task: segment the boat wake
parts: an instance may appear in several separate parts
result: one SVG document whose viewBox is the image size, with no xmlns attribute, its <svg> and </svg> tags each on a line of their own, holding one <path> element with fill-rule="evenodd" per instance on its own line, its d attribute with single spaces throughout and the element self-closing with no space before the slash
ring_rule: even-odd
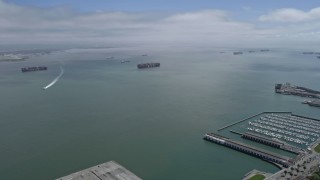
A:
<svg viewBox="0 0 320 180">
<path fill-rule="evenodd" d="M 55 83 L 59 81 L 59 80 L 62 76 L 64 73 L 64 68 L 63 70 L 62 66 L 60 66 L 60 70 L 61 70 L 60 74 L 50 83 L 46 86 L 42 88 L 44 89 L 42 90 L 45 90 L 49 88 L 55 84 Z"/>
</svg>

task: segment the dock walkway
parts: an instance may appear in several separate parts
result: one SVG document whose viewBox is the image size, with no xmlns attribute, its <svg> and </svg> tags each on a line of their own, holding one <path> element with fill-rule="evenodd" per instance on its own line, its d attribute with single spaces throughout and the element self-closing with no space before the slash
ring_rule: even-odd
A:
<svg viewBox="0 0 320 180">
<path fill-rule="evenodd" d="M 217 135 L 213 133 L 206 133 L 204 137 L 205 140 L 228 147 L 235 150 L 242 152 L 261 159 L 269 162 L 273 164 L 278 164 L 284 167 L 288 167 L 293 164 L 293 160 L 291 158 L 284 156 L 276 154 L 254 147 L 245 144 L 232 140 L 225 138 L 219 135 Z"/>
<path fill-rule="evenodd" d="M 57 179 L 55 180 L 142 180 L 142 179 L 138 177 L 128 170 L 117 163 L 113 161 L 110 161 L 105 163 L 92 167 L 77 172 Z"/>
</svg>

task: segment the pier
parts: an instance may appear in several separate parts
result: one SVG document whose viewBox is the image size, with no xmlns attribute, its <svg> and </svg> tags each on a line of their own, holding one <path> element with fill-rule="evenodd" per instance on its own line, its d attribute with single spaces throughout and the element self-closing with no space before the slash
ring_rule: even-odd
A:
<svg viewBox="0 0 320 180">
<path fill-rule="evenodd" d="M 282 166 L 283 167 L 288 167 L 292 165 L 293 164 L 293 160 L 288 157 L 274 154 L 261 149 L 244 144 L 224 137 L 213 133 L 206 133 L 203 139 L 215 143 L 239 151 L 261 159 L 269 162 L 273 164 L 277 164 Z"/>
<path fill-rule="evenodd" d="M 241 135 L 242 138 L 256 142 L 263 144 L 280 149 L 296 154 L 298 154 L 302 153 L 302 149 L 298 148 L 299 147 L 292 146 L 283 142 L 272 139 L 255 134 L 248 132 L 245 133 Z"/>
<path fill-rule="evenodd" d="M 105 163 L 83 170 L 77 172 L 57 179 L 55 180 L 142 180 L 142 179 L 138 177 L 128 170 L 117 163 L 113 161 L 110 161 Z"/>
<path fill-rule="evenodd" d="M 275 93 L 277 93 L 287 95 L 292 95 L 304 97 L 319 98 L 320 98 L 320 92 L 318 91 L 303 87 L 299 86 L 293 86 L 289 83 L 284 83 L 286 84 L 276 84 L 275 87 Z"/>
<path fill-rule="evenodd" d="M 230 132 L 238 135 L 242 135 L 241 136 L 244 134 L 233 130 L 228 131 Z"/>
</svg>

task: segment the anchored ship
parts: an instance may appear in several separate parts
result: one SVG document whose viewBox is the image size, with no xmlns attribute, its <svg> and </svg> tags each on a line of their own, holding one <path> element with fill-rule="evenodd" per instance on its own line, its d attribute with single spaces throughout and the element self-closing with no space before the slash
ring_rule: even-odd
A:
<svg viewBox="0 0 320 180">
<path fill-rule="evenodd" d="M 123 60 L 125 61 L 121 61 L 121 63 L 127 63 L 131 61 L 128 60 Z"/>
<path fill-rule="evenodd" d="M 139 69 L 147 68 L 160 67 L 160 63 L 145 63 L 143 64 L 138 64 L 137 67 Z"/>
<path fill-rule="evenodd" d="M 21 71 L 24 72 L 36 71 L 47 70 L 48 68 L 44 66 L 39 66 L 37 67 L 27 67 L 21 68 Z"/>
<path fill-rule="evenodd" d="M 243 54 L 243 52 L 233 52 L 234 55 L 239 55 Z"/>
</svg>

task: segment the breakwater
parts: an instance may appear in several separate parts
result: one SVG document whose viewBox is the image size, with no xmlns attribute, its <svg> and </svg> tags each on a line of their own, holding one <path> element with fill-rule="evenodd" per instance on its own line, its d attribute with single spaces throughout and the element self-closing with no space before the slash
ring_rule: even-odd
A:
<svg viewBox="0 0 320 180">
<path fill-rule="evenodd" d="M 265 111 L 266 112 L 261 112 L 252 116 L 248 117 L 236 122 L 225 126 L 217 130 L 218 131 L 220 131 L 227 128 L 240 123 L 252 118 L 256 117 L 265 113 L 292 113 L 290 112 L 279 112 Z"/>
</svg>

